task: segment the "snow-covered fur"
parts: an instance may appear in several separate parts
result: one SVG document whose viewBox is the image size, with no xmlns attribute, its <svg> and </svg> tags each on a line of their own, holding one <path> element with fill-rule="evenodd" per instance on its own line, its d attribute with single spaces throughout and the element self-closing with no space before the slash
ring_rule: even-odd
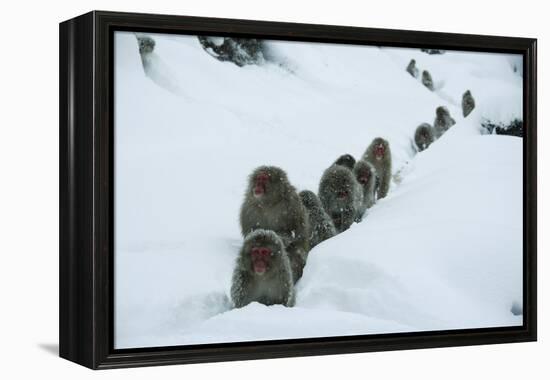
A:
<svg viewBox="0 0 550 380">
<path fill-rule="evenodd" d="M 376 199 L 384 198 L 388 194 L 391 182 L 392 166 L 392 156 L 390 147 L 388 141 L 380 137 L 376 137 L 371 143 L 364 154 L 362 159 L 373 165 L 376 171 L 376 182 L 375 187 L 376 195 Z M 383 157 L 378 156 L 376 150 L 382 148 L 384 149 Z"/>
<path fill-rule="evenodd" d="M 374 166 L 370 163 L 363 159 L 356 162 L 353 172 L 357 181 L 360 185 L 363 191 L 362 203 L 357 213 L 357 220 L 361 220 L 366 210 L 374 205 L 376 198 L 375 192 L 376 174 L 376 170 Z"/>
<path fill-rule="evenodd" d="M 434 91 L 434 85 L 432 77 L 430 73 L 426 70 L 425 69 L 422 73 L 422 77 L 421 80 L 423 85 L 431 91 Z"/>
<path fill-rule="evenodd" d="M 414 139 L 416 146 L 417 150 L 420 152 L 428 148 L 433 142 L 435 138 L 434 133 L 434 129 L 430 124 L 426 123 L 421 123 L 417 128 L 415 132 Z"/>
<path fill-rule="evenodd" d="M 357 212 L 361 206 L 362 200 L 362 190 L 349 169 L 343 166 L 337 165 L 331 165 L 323 174 L 320 182 L 318 194 L 321 202 L 326 212 L 332 219 L 337 231 L 340 232 L 347 230 L 356 219 Z"/>
<path fill-rule="evenodd" d="M 409 74 L 415 78 L 418 78 L 419 74 L 419 70 L 416 66 L 416 61 L 413 59 L 411 59 L 406 69 L 406 70 Z"/>
<path fill-rule="evenodd" d="M 311 230 L 310 237 L 310 249 L 322 242 L 336 235 L 336 230 L 333 221 L 324 209 L 319 199 L 316 194 L 309 190 L 305 190 L 298 193 L 308 213 Z"/>
<path fill-rule="evenodd" d="M 456 124 L 455 120 L 451 116 L 449 111 L 447 107 L 443 106 L 439 106 L 436 110 L 436 117 L 434 121 L 434 130 L 436 138 L 440 137 L 451 127 Z"/>
<path fill-rule="evenodd" d="M 470 90 L 468 90 L 463 94 L 462 101 L 462 105 L 463 117 L 467 117 L 473 110 L 475 107 L 475 101 L 472 95 Z"/>
</svg>

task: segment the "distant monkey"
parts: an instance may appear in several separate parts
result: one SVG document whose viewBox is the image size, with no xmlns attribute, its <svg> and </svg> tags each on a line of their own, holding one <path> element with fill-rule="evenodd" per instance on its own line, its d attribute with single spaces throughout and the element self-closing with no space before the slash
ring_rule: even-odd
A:
<svg viewBox="0 0 550 380">
<path fill-rule="evenodd" d="M 439 106 L 436 110 L 436 117 L 434 121 L 434 127 L 435 137 L 438 138 L 444 134 L 450 127 L 457 123 L 455 121 L 451 116 L 449 110 L 444 106 Z"/>
<path fill-rule="evenodd" d="M 363 159 L 373 165 L 376 171 L 376 177 L 377 179 L 375 187 L 378 199 L 384 198 L 388 193 L 390 186 L 391 179 L 392 161 L 391 152 L 389 144 L 384 138 L 376 137 L 371 143 L 364 154 Z"/>
<path fill-rule="evenodd" d="M 155 46 L 155 42 L 151 37 L 147 36 L 136 36 L 137 40 L 138 40 L 139 52 L 141 54 L 148 54 L 153 52 Z"/>
<path fill-rule="evenodd" d="M 422 73 L 422 79 L 421 77 L 422 84 L 426 87 L 431 91 L 434 91 L 434 86 L 432 77 L 430 73 L 426 70 L 425 69 Z"/>
<path fill-rule="evenodd" d="M 406 70 L 409 74 L 415 78 L 418 78 L 419 74 L 419 70 L 416 66 L 416 61 L 413 59 L 411 59 L 406 69 Z"/>
<path fill-rule="evenodd" d="M 347 230 L 356 219 L 357 214 L 362 202 L 362 190 L 353 175 L 352 171 L 346 167 L 338 165 L 332 165 L 324 172 L 319 185 L 319 198 L 326 212 L 331 218 L 338 233 Z"/>
<path fill-rule="evenodd" d="M 282 169 L 272 166 L 262 166 L 253 171 L 249 178 L 249 182 L 241 209 L 240 216 L 241 229 L 244 236 L 257 229 L 271 230 L 277 233 L 282 240 L 290 260 L 295 282 L 301 277 L 309 249 L 310 227 L 307 212 L 300 199 L 295 189 L 289 182 L 286 174 Z"/>
<path fill-rule="evenodd" d="M 305 190 L 298 193 L 308 213 L 311 230 L 310 241 L 310 249 L 322 242 L 336 235 L 336 229 L 332 220 L 325 210 L 316 194 L 309 190 Z"/>
<path fill-rule="evenodd" d="M 356 161 L 354 157 L 352 155 L 348 154 L 344 154 L 337 159 L 334 164 L 344 166 L 351 170 L 352 170 L 354 166 Z"/>
<path fill-rule="evenodd" d="M 362 204 L 357 214 L 357 219 L 361 220 L 366 210 L 374 205 L 376 198 L 375 192 L 376 176 L 376 170 L 374 166 L 370 163 L 362 159 L 357 162 L 353 170 L 353 172 L 357 181 L 360 185 L 363 191 Z"/>
<path fill-rule="evenodd" d="M 290 262 L 282 240 L 273 231 L 258 229 L 246 236 L 238 257 L 232 278 L 231 297 L 235 307 L 240 308 L 252 302 L 258 302 L 266 305 L 281 304 L 287 306 L 293 306 L 295 301 L 294 282 Z"/>
<path fill-rule="evenodd" d="M 434 133 L 432 126 L 427 123 L 421 123 L 417 128 L 415 132 L 414 139 L 417 148 L 419 152 L 420 152 L 428 148 L 433 142 L 435 138 Z"/>
<path fill-rule="evenodd" d="M 466 117 L 472 112 L 475 107 L 475 101 L 469 89 L 463 94 L 462 101 L 462 106 L 463 116 Z"/>
</svg>

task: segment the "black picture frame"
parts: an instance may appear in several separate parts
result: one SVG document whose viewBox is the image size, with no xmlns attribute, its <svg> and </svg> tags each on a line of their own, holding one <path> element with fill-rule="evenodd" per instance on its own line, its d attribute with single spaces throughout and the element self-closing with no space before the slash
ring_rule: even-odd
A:
<svg viewBox="0 0 550 380">
<path fill-rule="evenodd" d="M 241 20 L 93 11 L 60 24 L 60 308 L 60 356 L 93 369 L 191 363 L 391 350 L 535 341 L 537 336 L 537 162 L 536 157 L 537 103 L 537 39 L 393 30 Z M 518 327 L 490 328 L 270 341 L 114 350 L 113 341 L 113 193 L 113 34 L 115 30 L 126 30 L 183 34 L 232 36 L 273 39 L 454 50 L 515 53 L 523 55 L 524 70 L 523 207 L 523 295 L 524 324 Z"/>
</svg>

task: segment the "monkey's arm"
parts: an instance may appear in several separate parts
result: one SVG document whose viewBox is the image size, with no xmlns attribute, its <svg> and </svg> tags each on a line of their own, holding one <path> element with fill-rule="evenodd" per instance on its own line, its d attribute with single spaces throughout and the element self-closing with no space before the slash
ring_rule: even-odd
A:
<svg viewBox="0 0 550 380">
<path fill-rule="evenodd" d="M 378 198 L 380 199 L 386 197 L 387 194 L 389 190 L 389 180 L 381 183 L 378 193 Z"/>
<path fill-rule="evenodd" d="M 237 269 L 233 275 L 231 291 L 231 297 L 235 307 L 240 308 L 247 305 L 250 301 L 249 300 L 249 295 L 248 291 L 250 287 L 249 280 L 247 275 L 245 271 L 239 270 Z"/>
</svg>

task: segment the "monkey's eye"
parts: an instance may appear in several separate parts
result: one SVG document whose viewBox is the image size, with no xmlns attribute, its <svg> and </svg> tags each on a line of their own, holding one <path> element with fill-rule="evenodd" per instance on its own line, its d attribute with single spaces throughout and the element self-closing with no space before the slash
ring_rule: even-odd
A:
<svg viewBox="0 0 550 380">
<path fill-rule="evenodd" d="M 272 252 L 271 249 L 267 248 L 260 248 L 260 253 L 262 257 L 266 257 L 271 255 Z"/>
<path fill-rule="evenodd" d="M 256 177 L 256 180 L 259 182 L 265 183 L 266 182 L 269 180 L 269 176 L 268 174 L 264 172 L 260 172 Z"/>
</svg>

